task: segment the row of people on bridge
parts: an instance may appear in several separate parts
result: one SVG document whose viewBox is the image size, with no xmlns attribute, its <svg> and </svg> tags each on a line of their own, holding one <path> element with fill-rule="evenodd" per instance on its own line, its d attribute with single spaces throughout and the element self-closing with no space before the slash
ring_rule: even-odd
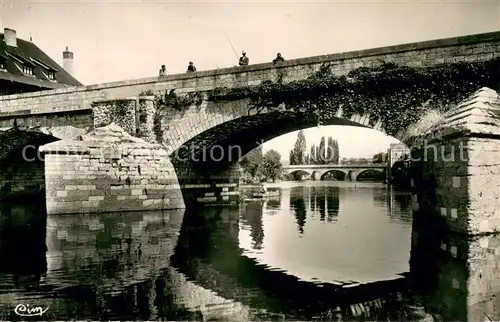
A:
<svg viewBox="0 0 500 322">
<path fill-rule="evenodd" d="M 242 51 L 242 55 L 239 59 L 239 66 L 245 66 L 249 65 L 249 59 L 245 51 Z M 275 64 L 280 62 L 284 62 L 286 60 L 282 57 L 281 53 L 277 53 L 277 54 L 276 58 L 272 61 L 274 65 Z M 196 72 L 197 70 L 192 61 L 190 61 L 187 68 L 187 73 Z M 163 76 L 167 75 L 166 65 L 161 65 L 161 67 L 159 71 L 159 76 Z"/>
</svg>

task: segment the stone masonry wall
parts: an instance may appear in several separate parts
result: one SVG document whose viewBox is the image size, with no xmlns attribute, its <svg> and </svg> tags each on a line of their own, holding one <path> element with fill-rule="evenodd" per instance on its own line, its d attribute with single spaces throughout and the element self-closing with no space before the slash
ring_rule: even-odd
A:
<svg viewBox="0 0 500 322">
<path fill-rule="evenodd" d="M 150 90 L 154 92 L 176 89 L 177 93 L 207 90 L 222 86 L 233 87 L 257 84 L 265 80 L 275 80 L 282 74 L 285 81 L 304 79 L 319 69 L 324 62 L 332 63 L 333 69 L 339 75 L 346 74 L 350 71 L 359 67 L 372 67 L 382 64 L 382 62 L 404 64 L 412 66 L 426 66 L 445 62 L 464 61 L 478 61 L 487 60 L 500 55 L 500 32 L 493 32 L 484 34 L 444 39 L 335 54 L 290 60 L 276 65 L 269 63 L 258 64 L 241 67 L 228 68 L 192 73 L 165 76 L 80 87 L 76 87 L 14 95 L 0 96 L 0 111 L 4 113 L 17 111 L 24 114 L 39 114 L 90 109 L 92 102 L 101 99 L 113 99 L 137 95 L 141 92 Z"/>
<path fill-rule="evenodd" d="M 0 113 L 0 129 L 5 128 L 11 128 L 16 124 L 20 127 L 48 127 L 73 126 L 77 128 L 88 128 L 93 124 L 92 109 L 78 111 L 52 114 L 38 114 L 32 115 L 30 114 L 22 115 L 14 113 L 7 113 L 11 115 Z M 1 110 L 1 103 L 0 105 L 0 112 Z"/>
<path fill-rule="evenodd" d="M 446 144 L 429 144 L 428 149 L 428 156 L 427 169 L 432 169 L 432 174 L 435 178 L 436 197 L 435 202 L 437 213 L 444 218 L 449 228 L 454 231 L 474 234 L 494 231 L 500 229 L 500 184 L 498 180 L 500 173 L 500 139 L 465 137 L 455 139 L 447 140 Z M 425 171 L 430 175 L 431 171 Z M 434 154 L 437 150 L 438 155 Z"/>
<path fill-rule="evenodd" d="M 158 145 L 154 145 L 128 135 L 124 130 L 114 124 L 110 124 L 83 136 L 81 141 L 60 141 L 45 145 L 41 149 L 45 154 L 45 166 L 47 210 L 48 214 L 125 211 L 184 208 L 185 207 L 175 171 L 165 151 Z"/>
<path fill-rule="evenodd" d="M 413 180 L 414 189 L 418 193 L 414 196 L 416 211 L 421 207 L 425 209 L 421 215 L 427 215 L 434 214 L 442 217 L 449 229 L 456 232 L 473 235 L 500 231 L 500 185 L 497 178 L 500 173 L 500 116 L 500 96 L 491 89 L 483 88 L 448 113 L 446 124 L 426 136 L 422 151 L 419 156 L 420 160 L 413 172 L 418 173 L 420 177 Z"/>
<path fill-rule="evenodd" d="M 93 124 L 96 128 L 108 125 L 113 123 L 124 129 L 129 134 L 136 137 L 137 131 L 136 109 L 137 99 L 135 98 L 130 98 L 114 100 L 104 100 L 93 102 L 92 106 L 93 108 Z"/>
<path fill-rule="evenodd" d="M 433 273 L 438 276 L 427 276 L 427 281 L 437 277 L 434 295 L 431 295 L 431 303 L 435 306 L 444 301 L 447 306 L 435 309 L 446 315 L 443 320 L 485 320 L 485 314 L 494 320 L 500 319 L 500 282 L 497 275 L 500 273 L 498 246 L 500 245 L 500 97 L 495 91 L 484 87 L 445 115 L 445 120 L 419 141 L 421 149 L 412 149 L 413 231 L 412 233 L 412 245 L 425 244 L 421 260 L 412 260 L 412 262 L 424 267 L 432 263 L 418 263 L 425 259 L 439 261 Z M 432 296 L 439 297 L 439 301 L 432 300 Z M 436 253 L 436 245 L 441 249 Z"/>
</svg>

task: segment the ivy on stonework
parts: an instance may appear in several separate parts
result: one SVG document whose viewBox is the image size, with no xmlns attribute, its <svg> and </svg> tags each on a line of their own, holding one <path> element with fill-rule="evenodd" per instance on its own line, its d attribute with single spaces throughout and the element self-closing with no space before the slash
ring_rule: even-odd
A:
<svg viewBox="0 0 500 322">
<path fill-rule="evenodd" d="M 153 132 L 157 141 L 157 142 L 161 144 L 163 141 L 163 135 L 162 122 L 161 124 L 162 117 L 161 113 L 157 110 L 154 115 L 153 118 Z"/>
<path fill-rule="evenodd" d="M 116 100 L 115 102 L 114 100 L 115 112 L 116 114 L 122 117 L 124 117 L 129 113 L 128 108 L 129 110 L 130 101 L 128 100 Z"/>
<path fill-rule="evenodd" d="M 174 88 L 170 90 L 166 90 L 164 94 L 155 95 L 155 104 L 156 110 L 153 119 L 153 131 L 158 142 L 161 143 L 163 142 L 163 131 L 161 123 L 162 117 L 162 111 L 168 108 L 172 108 L 179 111 L 183 111 L 187 110 L 191 106 L 201 106 L 204 99 L 203 93 L 199 92 L 194 92 L 188 93 L 184 95 L 177 95 Z M 151 90 L 148 92 L 152 94 Z"/>
<path fill-rule="evenodd" d="M 384 62 L 380 67 L 360 67 L 342 76 L 334 75 L 330 64 L 323 64 L 320 70 L 306 79 L 284 83 L 281 76 L 276 82 L 264 81 L 260 85 L 231 88 L 218 87 L 208 92 L 207 99 L 213 102 L 219 102 L 250 99 L 252 108 L 260 109 L 264 107 L 275 109 L 283 105 L 286 109 L 304 112 L 316 116 L 318 121 L 325 120 L 334 116 L 340 106 L 342 109 L 344 118 L 349 118 L 354 114 L 370 114 L 370 125 L 374 125 L 379 118 L 384 123 L 386 132 L 394 136 L 398 130 L 418 121 L 424 111 L 431 108 L 446 111 L 482 87 L 498 88 L 499 82 L 500 59 L 496 58 L 489 61 L 445 63 L 428 67 L 408 67 Z"/>
<path fill-rule="evenodd" d="M 182 111 L 186 110 L 188 108 L 194 105 L 199 107 L 202 103 L 204 98 L 202 92 L 191 92 L 184 95 L 177 95 L 174 88 L 169 91 L 167 90 L 164 95 L 156 95 L 155 98 L 156 102 L 156 106 L 161 109 L 161 108 L 170 107 L 177 110 Z"/>
</svg>

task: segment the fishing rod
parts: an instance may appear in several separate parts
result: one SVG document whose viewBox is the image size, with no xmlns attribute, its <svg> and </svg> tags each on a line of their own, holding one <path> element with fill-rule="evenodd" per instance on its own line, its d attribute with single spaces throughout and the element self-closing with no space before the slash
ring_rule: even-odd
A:
<svg viewBox="0 0 500 322">
<path fill-rule="evenodd" d="M 239 59 L 238 55 L 231 41 L 226 33 L 222 27 L 219 29 L 221 29 L 225 36 L 234 53 L 237 60 Z"/>
</svg>

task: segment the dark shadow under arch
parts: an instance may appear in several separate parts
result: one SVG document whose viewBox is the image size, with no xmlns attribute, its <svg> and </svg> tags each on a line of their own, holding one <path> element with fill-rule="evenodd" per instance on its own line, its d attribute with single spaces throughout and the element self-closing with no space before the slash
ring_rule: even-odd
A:
<svg viewBox="0 0 500 322">
<path fill-rule="evenodd" d="M 384 181 L 386 178 L 386 169 L 379 169 L 373 168 L 371 169 L 367 169 L 359 172 L 356 177 L 356 181 L 370 180 L 371 181 Z"/>
<path fill-rule="evenodd" d="M 344 181 L 348 179 L 347 178 L 348 174 L 343 171 L 335 169 L 331 169 L 333 170 L 329 170 L 321 175 L 320 180 L 322 181 L 333 180 L 329 178 L 332 178 L 340 181 Z"/>
<path fill-rule="evenodd" d="M 10 199 L 40 197 L 44 197 L 45 185 L 45 167 L 42 154 L 39 151 L 40 146 L 59 140 L 58 138 L 40 132 L 32 131 L 26 131 L 15 128 L 0 132 L 0 167 L 3 171 L 0 175 L 0 199 Z"/>
<path fill-rule="evenodd" d="M 230 121 L 225 122 L 203 132 L 191 139 L 187 141 L 178 149 L 171 154 L 171 158 L 189 158 L 193 156 L 202 157 L 203 149 L 208 150 L 215 146 L 219 146 L 225 149 L 225 156 L 224 161 L 233 163 L 238 161 L 238 158 L 243 156 L 264 142 L 290 132 L 313 127 L 318 126 L 317 116 L 304 113 L 287 111 L 277 111 L 273 112 L 240 117 Z M 343 125 L 370 128 L 361 124 L 337 117 L 332 117 L 322 123 L 322 125 Z M 240 146 L 241 150 L 234 148 L 230 150 L 230 147 Z M 219 148 L 214 148 L 214 154 L 217 154 Z"/>
<path fill-rule="evenodd" d="M 309 178 L 314 174 L 312 173 L 304 170 L 298 169 L 300 170 L 295 170 L 288 173 L 288 178 L 289 176 L 290 180 L 294 180 L 298 181 L 305 178 Z"/>
<path fill-rule="evenodd" d="M 199 134 L 187 141 L 180 147 L 169 155 L 176 171 L 181 188 L 190 185 L 205 185 L 215 180 L 212 178 L 231 178 L 231 182 L 237 182 L 238 172 L 237 163 L 243 156 L 263 143 L 281 135 L 298 130 L 318 126 L 317 116 L 300 112 L 284 111 L 276 111 L 267 113 L 244 116 L 223 123 L 213 127 Z M 334 116 L 325 121 L 322 125 L 343 125 L 361 127 L 368 127 L 357 123 Z M 194 197 L 186 189 L 182 189 L 184 200 L 189 200 Z"/>
</svg>

